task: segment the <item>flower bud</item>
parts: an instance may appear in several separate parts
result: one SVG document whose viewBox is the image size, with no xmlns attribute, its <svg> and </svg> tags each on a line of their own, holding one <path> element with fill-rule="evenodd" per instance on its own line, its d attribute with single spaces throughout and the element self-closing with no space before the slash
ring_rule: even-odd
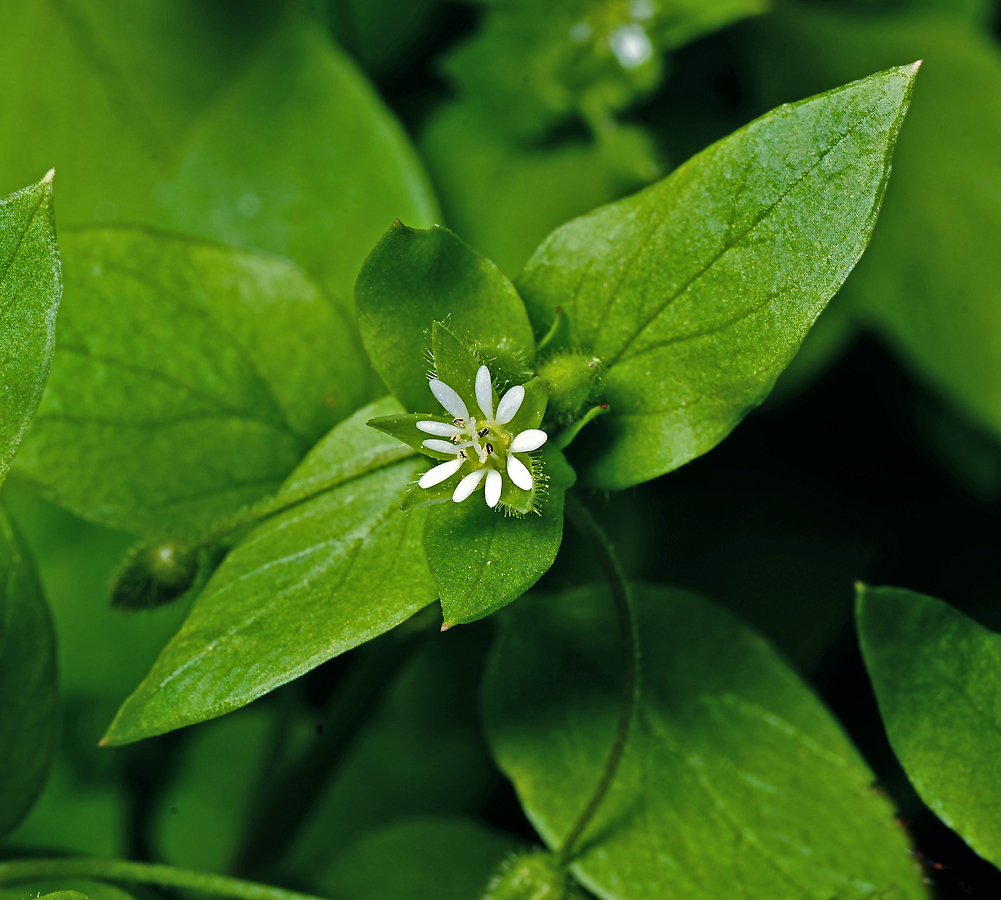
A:
<svg viewBox="0 0 1001 900">
<path fill-rule="evenodd" d="M 163 541 L 134 547 L 125 558 L 113 580 L 111 602 L 113 606 L 126 609 L 147 609 L 165 604 L 184 594 L 194 581 L 198 570 L 198 556 L 197 552 L 171 541 Z"/>
<path fill-rule="evenodd" d="M 582 900 L 582 895 L 573 884 L 568 873 L 558 863 L 555 857 L 546 851 L 536 850 L 514 855 L 504 862 L 499 872 L 489 886 L 482 900 Z"/>
<path fill-rule="evenodd" d="M 549 403 L 549 410 L 558 422 L 565 424 L 577 418 L 590 401 L 597 387 L 600 359 L 575 351 L 566 351 L 551 356 L 538 370 L 539 376 L 547 380 L 550 386 Z"/>
</svg>

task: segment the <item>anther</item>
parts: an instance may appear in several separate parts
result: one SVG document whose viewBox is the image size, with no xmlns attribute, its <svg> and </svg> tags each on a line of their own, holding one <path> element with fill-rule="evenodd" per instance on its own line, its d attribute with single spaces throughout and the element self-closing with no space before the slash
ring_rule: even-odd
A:
<svg viewBox="0 0 1001 900">
<path fill-rule="evenodd" d="M 487 436 L 489 432 L 489 428 L 485 427 L 479 431 L 478 434 L 479 437 L 485 437 Z"/>
<path fill-rule="evenodd" d="M 461 440 L 461 435 L 455 434 L 450 437 L 450 441 L 454 444 L 458 444 Z"/>
<path fill-rule="evenodd" d="M 468 456 L 465 449 L 460 449 L 457 454 L 457 457 L 462 460 L 467 460 Z"/>
<path fill-rule="evenodd" d="M 493 445 L 490 443 L 486 443 L 485 448 L 486 452 L 488 455 L 493 454 L 494 450 Z"/>
<path fill-rule="evenodd" d="M 453 418 L 453 425 L 460 428 L 465 426 L 465 420 L 458 418 Z"/>
</svg>

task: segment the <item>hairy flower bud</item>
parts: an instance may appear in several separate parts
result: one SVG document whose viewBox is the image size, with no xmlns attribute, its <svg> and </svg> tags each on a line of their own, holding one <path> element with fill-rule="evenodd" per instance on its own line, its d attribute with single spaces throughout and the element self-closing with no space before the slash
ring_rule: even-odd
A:
<svg viewBox="0 0 1001 900">
<path fill-rule="evenodd" d="M 112 585 L 111 602 L 113 606 L 126 609 L 147 609 L 165 604 L 184 594 L 194 581 L 198 570 L 198 553 L 169 540 L 135 546 L 128 554 L 119 568 Z"/>
<path fill-rule="evenodd" d="M 553 855 L 545 851 L 535 850 L 514 855 L 504 862 L 499 872 L 489 886 L 482 900 L 583 900 L 583 896 L 573 884 L 568 873 L 558 863 Z"/>
<path fill-rule="evenodd" d="M 597 388 L 600 360 L 595 357 L 575 351 L 566 351 L 551 356 L 538 370 L 539 376 L 547 381 L 550 387 L 549 400 L 549 411 L 559 422 L 566 424 L 576 419 L 588 404 Z"/>
</svg>

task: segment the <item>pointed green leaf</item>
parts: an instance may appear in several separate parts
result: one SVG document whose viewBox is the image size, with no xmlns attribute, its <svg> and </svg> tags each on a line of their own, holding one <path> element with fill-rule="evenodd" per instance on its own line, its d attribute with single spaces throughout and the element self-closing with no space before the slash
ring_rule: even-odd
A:
<svg viewBox="0 0 1001 900">
<path fill-rule="evenodd" d="M 437 219 L 436 203 L 425 174 L 402 129 L 348 57 L 334 45 L 323 23 L 294 9 L 266 3 L 252 8 L 191 0 L 137 4 L 127 0 L 40 0 L 8 9 L 0 58 L 0 192 L 28 183 L 42 159 L 56 166 L 61 175 L 60 214 L 62 226 L 117 222 L 151 224 L 290 256 L 348 309 L 360 263 L 395 217 L 426 227 Z"/>
<path fill-rule="evenodd" d="M 820 96 L 773 111 L 698 155 L 662 182 L 560 228 L 536 252 L 517 282 L 539 335 L 550 328 L 558 305 L 566 309 L 578 343 L 602 361 L 605 399 L 611 408 L 580 440 L 582 481 L 605 488 L 623 488 L 668 472 L 713 447 L 764 397 L 795 353 L 811 325 L 862 254 L 874 224 L 889 173 L 889 158 L 911 95 L 916 65 L 887 71 Z"/>
<path fill-rule="evenodd" d="M 242 706 L 333 657 L 388 630 L 434 600 L 436 595 L 420 544 L 425 511 L 401 512 L 402 493 L 422 468 L 410 450 L 365 424 L 371 416 L 399 411 L 395 401 L 384 399 L 365 407 L 326 436 L 295 471 L 272 502 L 273 511 L 232 550 L 193 605 L 185 623 L 158 658 L 148 676 L 122 706 L 104 741 L 119 745 L 221 715 Z"/>
<path fill-rule="evenodd" d="M 56 317 L 62 287 L 52 199 L 52 176 L 52 171 L 38 183 L 0 200 L 0 305 L 4 311 L 0 334 L 0 457 L 0 484 L 4 480 L 12 460 L 41 397 L 53 355 Z"/>
<path fill-rule="evenodd" d="M 871 900 L 876 897 L 916 900 L 927 897 L 919 865 L 909 854 L 906 838 L 894 821 L 894 809 L 872 785 L 872 773 L 817 697 L 759 635 L 701 596 L 677 589 L 644 586 L 635 590 L 642 663 L 640 703 L 622 762 L 610 791 L 580 841 L 571 870 L 586 888 L 604 900 L 709 900 L 735 898 Z M 528 597 L 505 612 L 484 683 L 484 723 L 496 760 L 513 781 L 529 819 L 549 846 L 557 848 L 593 794 L 612 744 L 620 699 L 623 662 L 612 600 L 603 589 L 583 588 L 559 594 Z"/>
<path fill-rule="evenodd" d="M 39 581 L 25 545 L 4 511 L 0 508 L 0 773 L 0 838 L 6 835 L 26 814 L 43 786 L 55 746 L 58 705 L 55 634 Z"/>
<path fill-rule="evenodd" d="M 872 244 L 838 300 L 861 323 L 877 331 L 919 377 L 995 437 L 1001 436 L 1001 258 L 996 252 L 1001 215 L 1001 141 L 1001 50 L 996 39 L 944 16 L 918 13 L 878 16 L 849 16 L 824 6 L 788 5 L 755 35 L 768 97 L 782 100 L 790 89 L 815 90 L 916 53 L 927 61 L 894 160 L 894 173 Z M 962 4 L 951 0 L 946 5 L 956 12 Z"/>
<path fill-rule="evenodd" d="M 369 397 L 363 352 L 346 318 L 296 266 L 278 258 L 136 228 L 105 228 L 68 232 L 63 239 L 67 291 L 59 326 L 58 349 L 46 393 L 17 465 L 53 498 L 86 518 L 145 535 L 185 537 L 198 534 L 219 518 L 276 489 L 315 441 Z"/>
<path fill-rule="evenodd" d="M 1001 822 L 998 817 L 1001 788 L 1001 637 L 940 600 L 904 589 L 859 587 L 856 609 L 860 643 L 889 739 L 909 778 L 926 804 L 980 855 L 1001 867 Z"/>
<path fill-rule="evenodd" d="M 423 544 L 429 566 L 440 594 L 445 626 L 470 622 L 488 615 L 516 599 L 536 583 L 554 562 L 562 539 L 564 493 L 575 481 L 574 473 L 559 450 L 548 448 L 539 456 L 548 481 L 544 495 L 533 502 L 540 508 L 523 516 L 506 514 L 486 506 L 481 490 L 460 503 L 447 502 L 431 508 L 424 532 Z M 517 498 L 502 494 L 502 502 L 516 504 Z M 517 491 L 505 482 L 505 490 Z"/>
<path fill-rule="evenodd" d="M 431 409 L 427 375 L 432 366 L 430 355 L 432 323 L 442 322 L 458 340 L 488 359 L 500 353 L 528 365 L 534 355 L 534 339 L 522 301 L 508 279 L 488 260 L 476 253 L 445 228 L 436 227 L 423 232 L 397 222 L 378 244 L 364 264 L 355 289 L 359 324 L 366 349 L 376 370 L 407 411 Z"/>
</svg>

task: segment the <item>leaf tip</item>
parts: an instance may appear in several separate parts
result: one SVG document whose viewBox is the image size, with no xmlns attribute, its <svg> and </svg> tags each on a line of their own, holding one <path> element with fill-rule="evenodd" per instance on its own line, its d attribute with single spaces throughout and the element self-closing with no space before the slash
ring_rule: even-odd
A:
<svg viewBox="0 0 1001 900">
<path fill-rule="evenodd" d="M 440 632 L 443 633 L 450 629 L 456 623 L 445 621 L 440 628 Z"/>
<path fill-rule="evenodd" d="M 51 184 L 53 181 L 55 173 L 55 168 L 53 167 L 46 173 L 42 180 L 42 184 Z"/>
</svg>

